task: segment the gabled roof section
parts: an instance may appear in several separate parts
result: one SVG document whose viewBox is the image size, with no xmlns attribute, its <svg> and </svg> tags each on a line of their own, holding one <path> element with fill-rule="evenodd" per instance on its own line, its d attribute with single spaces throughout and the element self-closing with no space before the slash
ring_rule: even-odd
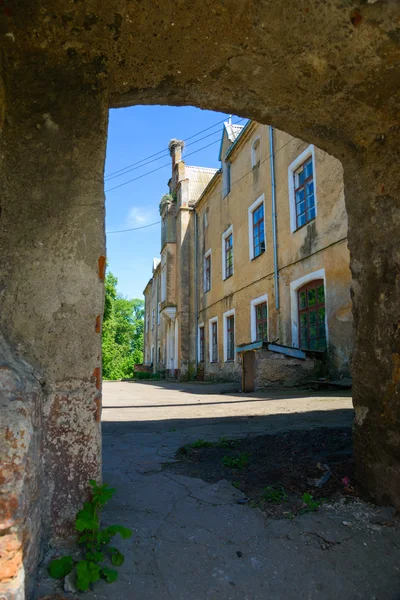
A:
<svg viewBox="0 0 400 600">
<path fill-rule="evenodd" d="M 211 168 L 200 167 L 192 166 L 186 166 L 186 174 L 189 180 L 189 204 L 193 204 L 196 203 L 209 183 L 216 173 L 217 169 Z"/>
<path fill-rule="evenodd" d="M 154 273 L 159 265 L 160 265 L 161 261 L 161 259 L 156 257 L 154 258 L 153 259 L 153 263 L 152 272 Z"/>
<path fill-rule="evenodd" d="M 235 142 L 237 138 L 240 134 L 244 127 L 244 126 L 236 124 L 232 124 L 231 120 L 224 122 L 223 127 L 220 147 L 219 156 L 219 160 L 223 161 L 228 147 Z"/>
</svg>

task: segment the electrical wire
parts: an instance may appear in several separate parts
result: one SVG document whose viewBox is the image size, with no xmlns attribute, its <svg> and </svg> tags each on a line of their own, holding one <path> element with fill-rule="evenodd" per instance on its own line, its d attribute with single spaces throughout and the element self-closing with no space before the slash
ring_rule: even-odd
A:
<svg viewBox="0 0 400 600">
<path fill-rule="evenodd" d="M 161 223 L 161 220 L 153 223 L 145 226 L 130 229 L 115 231 L 106 232 L 106 234 L 121 233 L 131 231 L 135 231 L 135 230 L 153 226 Z M 236 184 L 246 177 L 251 173 L 252 173 L 253 169 L 252 169 L 236 180 L 231 183 L 231 188 Z M 292 136 L 289 140 L 274 152 L 275 155 L 291 142 L 296 139 Z M 210 201 L 214 197 L 219 196 L 222 192 L 217 192 L 208 198 Z M 270 159 L 271 155 L 270 155 L 261 161 L 260 160 L 260 165 Z"/>
<path fill-rule="evenodd" d="M 142 174 L 134 178 L 106 190 L 105 189 L 105 193 L 107 193 L 114 190 L 129 184 L 148 175 L 149 175 L 170 165 L 170 161 L 152 170 Z M 185 155 L 185 158 L 192 155 L 197 153 L 219 142 L 219 140 L 213 142 L 200 148 L 190 153 Z"/>
<path fill-rule="evenodd" d="M 105 180 L 113 179 L 119 173 L 123 174 L 122 171 L 131 170 L 131 168 L 142 163 L 147 164 L 146 161 L 152 162 L 159 159 L 149 160 L 161 154 L 168 156 L 168 149 L 164 149 L 159 151 L 125 167 L 115 171 L 105 176 Z M 217 126 L 226 121 L 226 117 L 224 119 L 186 138 L 182 141 L 186 142 L 211 129 Z M 232 124 L 237 124 L 246 118 L 242 118 Z M 197 142 L 193 142 L 187 146 L 189 146 Z M 211 135 L 218 133 L 219 132 L 215 132 Z M 209 137 L 208 135 L 204 137 Z"/>
<path fill-rule="evenodd" d="M 163 155 L 143 163 L 136 166 L 132 165 L 132 168 L 126 167 L 127 171 L 126 169 L 123 173 L 116 174 L 105 179 L 107 182 L 113 179 L 126 175 L 126 174 L 141 168 L 159 160 L 165 157 L 169 156 L 169 152 L 167 152 Z M 220 131 L 218 130 L 200 138 L 191 143 L 186 145 L 185 148 L 187 148 L 191 146 L 198 143 L 203 140 L 216 135 L 220 135 Z M 235 125 L 244 120 L 245 119 L 241 119 L 231 124 Z M 189 155 L 184 155 L 187 156 Z"/>
</svg>

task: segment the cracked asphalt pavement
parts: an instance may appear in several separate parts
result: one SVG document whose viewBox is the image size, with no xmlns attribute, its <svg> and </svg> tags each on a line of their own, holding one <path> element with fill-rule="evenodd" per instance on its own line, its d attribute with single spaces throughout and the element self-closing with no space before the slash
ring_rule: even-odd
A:
<svg viewBox="0 0 400 600">
<path fill-rule="evenodd" d="M 215 484 L 163 471 L 163 463 L 173 461 L 177 448 L 200 438 L 213 441 L 222 436 L 231 438 L 322 426 L 350 425 L 353 415 L 349 394 L 341 392 L 340 396 L 327 392 L 322 395 L 283 390 L 245 395 L 231 392 L 232 386 L 197 384 L 104 382 L 103 463 L 104 481 L 117 488 L 117 493 L 104 510 L 102 522 L 106 525 L 118 523 L 131 528 L 134 532 L 130 540 L 118 541 L 118 546 L 125 555 L 118 581 L 111 585 L 101 582 L 81 598 L 105 600 L 197 600 L 352 599 L 400 600 L 400 535 L 396 517 L 386 521 L 383 509 L 358 501 L 325 505 L 317 511 L 288 520 L 269 520 L 260 510 L 236 503 L 242 494 L 224 479 Z M 49 581 L 43 578 L 36 597 L 42 597 L 49 592 Z"/>
</svg>

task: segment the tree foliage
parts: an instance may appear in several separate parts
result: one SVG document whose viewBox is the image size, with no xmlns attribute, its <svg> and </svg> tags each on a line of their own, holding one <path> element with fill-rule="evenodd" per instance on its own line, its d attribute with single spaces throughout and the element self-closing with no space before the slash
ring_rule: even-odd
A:
<svg viewBox="0 0 400 600">
<path fill-rule="evenodd" d="M 103 322 L 102 344 L 103 366 L 103 378 L 111 380 L 133 377 L 134 364 L 143 362 L 144 307 L 143 301 L 138 299 L 129 300 L 117 292 L 117 279 L 109 270 L 106 275 L 105 288 L 105 302 Z"/>
</svg>

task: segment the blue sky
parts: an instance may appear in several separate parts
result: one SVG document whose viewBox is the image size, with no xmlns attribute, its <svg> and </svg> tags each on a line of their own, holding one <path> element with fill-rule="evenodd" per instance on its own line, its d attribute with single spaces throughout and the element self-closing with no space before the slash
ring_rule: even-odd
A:
<svg viewBox="0 0 400 600">
<path fill-rule="evenodd" d="M 211 126 L 215 126 L 187 142 L 184 156 L 196 151 L 193 155 L 187 157 L 187 164 L 219 168 L 218 153 L 223 124 L 216 124 L 229 116 L 222 113 L 201 110 L 193 107 L 136 106 L 131 108 L 110 110 L 105 176 L 106 206 L 107 255 L 110 270 L 118 277 L 118 291 L 130 298 L 142 298 L 142 292 L 151 275 L 152 259 L 160 254 L 160 225 L 124 233 L 108 233 L 114 231 L 144 226 L 159 220 L 158 206 L 162 195 L 168 191 L 167 183 L 171 175 L 170 159 L 167 148 L 171 138 L 186 139 Z M 161 151 L 164 151 L 148 164 L 135 165 L 131 171 L 111 179 L 113 173 Z M 168 166 L 115 190 L 109 189 L 166 164 Z M 240 119 L 233 116 L 233 123 Z M 203 146 L 209 146 L 198 152 Z M 207 136 L 203 141 L 198 139 Z"/>
</svg>

